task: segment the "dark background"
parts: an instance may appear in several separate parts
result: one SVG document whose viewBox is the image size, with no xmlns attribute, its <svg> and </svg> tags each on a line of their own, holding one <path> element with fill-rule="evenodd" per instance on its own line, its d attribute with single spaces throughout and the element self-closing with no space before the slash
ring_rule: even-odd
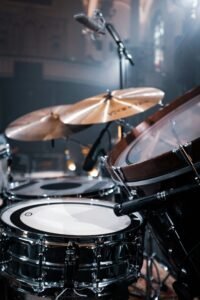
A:
<svg viewBox="0 0 200 300">
<path fill-rule="evenodd" d="M 146 87 L 154 87 L 163 90 L 165 94 L 163 101 L 165 105 L 189 90 L 199 85 L 200 73 L 200 42 L 199 21 L 200 5 L 199 1 L 189 0 L 177 1 L 167 0 L 142 1 L 136 0 L 123 1 L 107 0 L 96 1 L 64 0 L 1 0 L 0 7 L 0 130 L 3 135 L 10 123 L 19 117 L 36 110 L 57 105 L 71 104 L 104 92 L 108 89 L 113 90 L 120 90 L 119 73 L 119 58 L 116 44 L 108 32 L 104 35 L 87 33 L 83 33 L 83 26 L 75 20 L 73 16 L 78 13 L 84 13 L 93 17 L 94 9 L 100 9 L 106 21 L 112 23 L 133 58 L 135 65 L 130 65 L 128 61 L 124 61 L 123 88 Z M 75 162 L 77 166 L 77 172 L 81 173 L 84 156 L 82 152 L 84 147 L 89 149 L 95 141 L 105 124 L 96 124 L 65 139 L 57 139 L 53 147 L 51 141 L 25 142 L 14 140 L 8 140 L 14 159 L 13 168 L 25 172 L 29 172 L 46 169 L 65 170 L 66 150 L 69 150 L 70 156 Z M 102 140 L 102 147 L 106 153 L 115 145 L 117 136 L 117 126 L 115 121 L 110 128 L 110 135 L 105 135 Z M 131 126 L 135 126 L 141 122 L 149 115 L 158 110 L 157 106 L 143 113 L 130 117 L 126 120 Z"/>
</svg>

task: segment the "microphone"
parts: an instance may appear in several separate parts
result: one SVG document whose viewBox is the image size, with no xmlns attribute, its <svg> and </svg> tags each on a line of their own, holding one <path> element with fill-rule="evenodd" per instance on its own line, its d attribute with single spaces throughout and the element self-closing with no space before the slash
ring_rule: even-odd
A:
<svg viewBox="0 0 200 300">
<path fill-rule="evenodd" d="M 95 22 L 84 14 L 82 13 L 78 14 L 75 14 L 74 16 L 75 20 L 76 20 L 83 25 L 92 31 L 97 32 L 95 33 L 103 34 L 104 36 L 105 32 L 105 28 L 101 25 Z"/>
<path fill-rule="evenodd" d="M 99 154 L 102 153 L 102 155 L 105 155 L 105 151 L 101 148 L 99 147 L 101 140 L 101 139 L 106 131 L 110 125 L 112 123 L 107 123 L 107 124 L 103 130 L 101 132 L 99 136 L 91 148 L 87 156 L 83 165 L 83 169 L 86 171 L 91 171 L 95 164 L 97 160 Z"/>
<path fill-rule="evenodd" d="M 114 213 L 118 216 L 126 215 L 135 212 L 145 209 L 149 206 L 156 204 L 158 204 L 158 198 L 157 193 L 156 195 L 148 196 L 140 198 L 136 200 L 133 200 L 125 202 L 121 204 L 116 204 L 114 207 Z M 160 198 L 159 201 L 160 203 Z"/>
<path fill-rule="evenodd" d="M 83 165 L 83 169 L 86 171 L 91 171 L 93 168 L 97 160 L 99 154 L 102 153 L 103 156 L 105 154 L 101 148 L 99 147 L 102 135 L 100 135 L 95 142 L 91 148 L 87 156 Z"/>
<path fill-rule="evenodd" d="M 83 167 L 84 170 L 87 171 L 87 172 L 92 170 L 95 165 L 97 161 L 98 156 L 101 154 L 103 156 L 105 155 L 105 151 L 103 149 L 99 149 L 98 144 L 99 143 L 94 143 L 94 144 L 91 149 L 85 160 Z"/>
<path fill-rule="evenodd" d="M 128 52 L 123 42 L 122 42 L 118 33 L 114 27 L 111 23 L 106 23 L 106 28 L 107 30 L 110 34 L 120 49 L 123 53 L 126 59 L 129 60 L 130 64 L 133 65 L 134 65 L 133 58 L 132 60 L 132 55 Z"/>
<path fill-rule="evenodd" d="M 157 207 L 162 204 L 168 201 L 173 196 L 179 193 L 187 192 L 192 190 L 194 189 L 195 190 L 200 188 L 200 185 L 196 184 L 192 184 L 190 185 L 186 185 L 182 187 L 174 189 L 168 190 L 170 191 L 165 191 L 159 192 L 150 196 L 146 196 L 138 199 L 125 202 L 121 204 L 116 204 L 114 207 L 114 213 L 118 216 L 126 215 L 129 214 L 146 209 L 150 207 L 155 209 L 155 207 Z"/>
</svg>

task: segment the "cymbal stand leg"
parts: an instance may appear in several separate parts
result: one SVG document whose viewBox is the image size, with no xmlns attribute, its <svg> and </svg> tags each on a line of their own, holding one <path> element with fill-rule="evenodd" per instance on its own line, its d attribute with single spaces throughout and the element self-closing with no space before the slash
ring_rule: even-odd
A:
<svg viewBox="0 0 200 300">
<path fill-rule="evenodd" d="M 146 295 L 145 299 L 148 300 L 150 300 L 155 299 L 153 300 L 159 299 L 160 288 L 156 289 L 153 287 L 153 281 L 154 279 L 153 274 L 154 260 L 155 254 L 153 250 L 153 242 L 150 230 L 147 225 L 147 229 L 146 234 L 147 234 L 146 243 L 146 250 L 144 254 L 144 258 L 146 258 L 146 279 L 145 277 L 146 285 Z"/>
</svg>

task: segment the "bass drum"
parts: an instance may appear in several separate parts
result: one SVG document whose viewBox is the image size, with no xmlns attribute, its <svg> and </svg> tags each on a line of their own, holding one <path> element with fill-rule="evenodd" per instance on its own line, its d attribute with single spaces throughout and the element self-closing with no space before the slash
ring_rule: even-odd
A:
<svg viewBox="0 0 200 300">
<path fill-rule="evenodd" d="M 143 219 L 139 213 L 134 213 L 129 216 L 117 217 L 114 213 L 112 202 L 93 199 L 58 198 L 56 199 L 41 199 L 25 201 L 4 208 L 1 214 L 1 222 L 4 230 L 3 234 L 9 241 L 7 250 L 10 259 L 4 269 L 3 275 L 10 280 L 18 291 L 41 296 L 48 296 L 72 290 L 83 297 L 94 295 L 100 297 L 112 293 L 113 288 L 122 283 L 128 285 L 137 280 L 143 261 Z"/>
<path fill-rule="evenodd" d="M 153 234 L 177 279 L 174 285 L 176 292 L 181 295 L 188 293 L 191 297 L 200 296 L 200 290 L 199 286 L 200 278 L 200 235 L 195 231 L 200 225 L 198 202 L 200 194 L 199 186 L 200 180 L 199 172 L 200 168 L 200 86 L 189 91 L 166 106 L 133 129 L 126 137 L 119 142 L 106 159 L 106 164 L 109 172 L 114 180 L 123 186 L 132 194 L 137 194 L 136 198 L 151 199 L 156 199 L 153 206 L 145 206 L 145 202 L 142 210 L 145 217 L 152 230 Z M 170 196 L 163 201 L 163 191 L 167 192 Z"/>
<path fill-rule="evenodd" d="M 11 187 L 5 194 L 5 201 L 9 204 L 13 204 L 18 201 L 24 200 L 53 197 L 76 197 L 95 198 L 104 200 L 115 201 L 115 194 L 117 191 L 117 187 L 115 183 L 109 178 L 100 178 L 96 179 L 82 176 L 81 177 L 75 176 L 64 176 L 59 178 L 47 178 L 26 180 L 25 182 L 19 185 Z"/>
</svg>

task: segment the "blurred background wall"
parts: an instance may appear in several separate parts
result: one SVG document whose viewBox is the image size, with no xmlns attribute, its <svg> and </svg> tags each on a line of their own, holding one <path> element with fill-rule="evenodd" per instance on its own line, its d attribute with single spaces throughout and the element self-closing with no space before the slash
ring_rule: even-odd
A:
<svg viewBox="0 0 200 300">
<path fill-rule="evenodd" d="M 74 14 L 83 13 L 91 17 L 97 8 L 102 14 L 105 20 L 113 25 L 132 56 L 134 62 L 134 66 L 125 61 L 123 88 L 146 87 L 153 87 L 161 89 L 166 93 L 162 103 L 166 104 L 198 85 L 200 81 L 200 33 L 199 29 L 200 1 L 192 0 L 74 0 L 1 0 L 0 5 L 0 128 L 2 135 L 11 122 L 30 112 L 47 107 L 74 103 L 110 90 L 118 90 L 120 86 L 119 58 L 116 44 L 108 32 L 104 35 L 90 32 L 74 19 Z M 57 139 L 52 146 L 51 141 L 25 142 L 14 140 L 8 140 L 14 157 L 14 167 L 20 171 L 27 172 L 43 169 L 66 169 L 66 159 L 72 158 L 76 164 L 78 173 L 82 173 L 82 165 L 84 157 L 84 148 L 89 148 L 94 143 L 105 124 L 96 124 L 65 139 Z M 106 153 L 115 143 L 117 134 L 116 123 L 111 126 L 111 142 L 108 136 L 103 137 L 103 147 Z M 134 127 L 151 114 L 158 109 L 158 106 L 143 113 L 128 118 L 127 121 Z"/>
</svg>

